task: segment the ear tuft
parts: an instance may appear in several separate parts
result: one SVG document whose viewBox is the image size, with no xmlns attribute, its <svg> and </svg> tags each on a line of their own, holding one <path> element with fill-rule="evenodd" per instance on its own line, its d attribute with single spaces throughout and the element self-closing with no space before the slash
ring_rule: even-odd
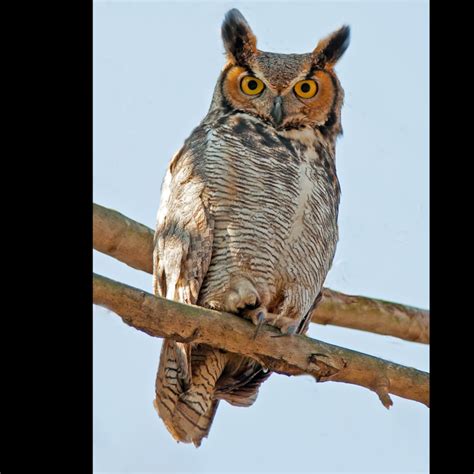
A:
<svg viewBox="0 0 474 474">
<path fill-rule="evenodd" d="M 256 43 L 256 38 L 247 22 L 239 10 L 234 8 L 227 12 L 222 27 L 222 35 L 224 46 L 229 57 L 234 63 L 243 66 L 247 65 L 248 60 L 257 54 Z"/>
<path fill-rule="evenodd" d="M 344 25 L 339 29 L 320 41 L 313 52 L 314 59 L 317 64 L 322 67 L 330 67 L 334 66 L 344 53 L 349 45 L 350 41 L 350 26 Z"/>
</svg>

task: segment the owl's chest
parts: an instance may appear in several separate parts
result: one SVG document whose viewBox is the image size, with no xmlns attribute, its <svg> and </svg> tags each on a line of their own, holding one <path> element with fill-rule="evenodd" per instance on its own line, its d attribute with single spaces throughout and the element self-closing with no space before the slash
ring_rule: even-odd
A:
<svg viewBox="0 0 474 474">
<path fill-rule="evenodd" d="M 213 294 L 211 283 L 218 285 L 231 275 L 243 272 L 268 289 L 269 295 L 280 285 L 289 286 L 301 281 L 300 277 L 304 266 L 305 281 L 297 284 L 311 288 L 310 293 L 317 289 L 331 261 L 337 239 L 337 218 L 338 198 L 334 193 L 323 162 L 315 146 L 308 146 L 270 132 L 262 133 L 258 126 L 241 126 L 208 132 L 208 141 L 205 156 L 201 156 L 201 169 L 206 175 L 206 199 L 209 211 L 214 223 L 213 254 L 207 277 L 206 290 Z"/>
<path fill-rule="evenodd" d="M 247 220 L 266 214 L 268 222 L 273 222 L 276 215 L 283 225 L 289 225 L 291 220 L 300 219 L 317 205 L 332 206 L 330 202 L 333 196 L 333 185 L 325 167 L 323 158 L 317 153 L 317 148 L 309 136 L 305 141 L 293 140 L 250 120 L 237 120 L 236 122 L 209 132 L 204 164 L 211 211 L 217 217 L 239 216 Z"/>
</svg>

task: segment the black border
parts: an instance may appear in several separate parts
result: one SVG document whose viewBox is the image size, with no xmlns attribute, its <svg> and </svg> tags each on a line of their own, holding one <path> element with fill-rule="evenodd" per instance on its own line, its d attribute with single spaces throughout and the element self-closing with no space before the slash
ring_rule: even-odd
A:
<svg viewBox="0 0 474 474">
<path fill-rule="evenodd" d="M 19 223 L 10 225 L 16 249 L 5 247 L 5 256 L 13 256 L 16 274 L 6 274 L 12 283 L 11 309 L 3 312 L 11 326 L 3 331 L 4 367 L 11 369 L 12 376 L 8 383 L 4 380 L 2 395 L 9 395 L 16 406 L 3 402 L 3 415 L 10 418 L 1 431 L 9 442 L 2 444 L 2 458 L 10 458 L 11 472 L 51 472 L 92 473 L 92 125 L 92 19 L 93 2 L 18 4 L 18 13 L 4 16 L 5 23 L 12 23 L 15 28 L 14 41 L 25 41 L 16 53 L 19 64 L 6 69 L 18 87 L 15 92 L 5 91 L 5 95 L 14 98 L 18 117 L 8 116 L 10 122 L 21 127 L 13 149 L 3 161 L 18 168 L 13 172 L 3 170 L 3 182 L 10 185 L 8 207 L 13 208 Z"/>
</svg>

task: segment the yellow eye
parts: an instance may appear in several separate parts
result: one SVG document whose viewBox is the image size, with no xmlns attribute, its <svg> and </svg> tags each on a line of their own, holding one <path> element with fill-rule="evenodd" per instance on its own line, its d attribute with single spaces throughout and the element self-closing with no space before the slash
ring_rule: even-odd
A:
<svg viewBox="0 0 474 474">
<path fill-rule="evenodd" d="M 259 79 L 255 77 L 251 76 L 245 76 L 241 82 L 241 89 L 245 94 L 250 95 L 255 95 L 259 94 L 263 91 L 264 87 L 263 82 Z"/>
<path fill-rule="evenodd" d="M 318 87 L 315 81 L 311 80 L 304 80 L 299 82 L 294 86 L 294 90 L 297 96 L 306 99 L 312 98 L 316 93 L 318 91 Z"/>
</svg>

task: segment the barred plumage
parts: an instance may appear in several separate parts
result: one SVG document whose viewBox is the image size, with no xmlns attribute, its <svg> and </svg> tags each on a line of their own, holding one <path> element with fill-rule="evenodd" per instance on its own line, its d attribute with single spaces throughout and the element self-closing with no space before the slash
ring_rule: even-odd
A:
<svg viewBox="0 0 474 474">
<path fill-rule="evenodd" d="M 349 31 L 345 26 L 320 42 L 312 54 L 288 55 L 261 52 L 256 49 L 256 39 L 242 15 L 236 10 L 230 10 L 223 24 L 223 37 L 229 59 L 219 78 L 209 112 L 170 163 L 163 187 L 156 234 L 154 261 L 154 290 L 156 294 L 187 303 L 240 314 L 258 324 L 263 320 L 280 328 L 283 333 L 304 333 L 308 328 L 309 316 L 319 300 L 322 286 L 333 260 L 338 236 L 337 219 L 340 191 L 335 169 L 335 139 L 341 131 L 340 114 L 344 94 L 332 67 L 347 47 Z M 253 360 L 206 346 L 164 341 L 157 378 L 155 407 L 175 439 L 200 445 L 202 438 L 207 436 L 220 399 L 238 406 L 249 406 L 255 401 L 260 385 L 271 374 Z M 241 78 L 250 76 L 246 83 L 252 85 L 246 91 Z M 302 84 L 298 97 L 296 84 Z M 253 94 L 263 84 L 261 92 Z"/>
</svg>

